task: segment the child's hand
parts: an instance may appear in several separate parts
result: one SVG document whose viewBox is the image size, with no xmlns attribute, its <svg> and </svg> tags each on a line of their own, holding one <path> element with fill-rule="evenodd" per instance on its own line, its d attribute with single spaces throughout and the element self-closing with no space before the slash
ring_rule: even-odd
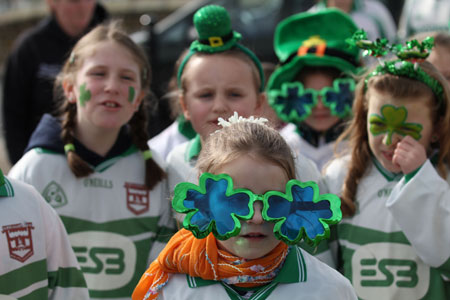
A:
<svg viewBox="0 0 450 300">
<path fill-rule="evenodd" d="M 393 155 L 392 162 L 400 167 L 403 173 L 404 174 L 408 174 L 414 171 L 420 167 L 424 164 L 427 158 L 425 147 L 416 140 L 410 136 L 405 136 L 397 145 Z"/>
</svg>

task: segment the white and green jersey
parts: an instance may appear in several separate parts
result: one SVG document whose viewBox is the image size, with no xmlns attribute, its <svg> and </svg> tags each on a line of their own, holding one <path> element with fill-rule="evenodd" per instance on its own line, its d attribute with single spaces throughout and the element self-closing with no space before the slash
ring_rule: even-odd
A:
<svg viewBox="0 0 450 300">
<path fill-rule="evenodd" d="M 169 153 L 166 159 L 167 165 L 167 169 L 169 188 L 172 193 L 174 188 L 178 183 L 186 181 L 196 183 L 198 182 L 198 172 L 195 168 L 198 156 L 201 150 L 201 142 L 200 137 L 198 134 L 195 138 L 188 141 L 180 144 L 174 147 Z"/>
<path fill-rule="evenodd" d="M 334 152 L 335 142 L 322 142 L 319 146 L 315 147 L 308 142 L 298 133 L 297 128 L 294 124 L 290 123 L 279 132 L 284 137 L 286 141 L 297 154 L 305 157 L 309 159 L 316 164 L 319 171 L 323 169 L 326 164 L 331 161 L 334 156 Z"/>
<path fill-rule="evenodd" d="M 359 299 L 428 299 L 437 300 L 450 299 L 450 236 L 448 232 L 450 225 L 450 175 L 445 182 L 437 173 L 430 161 L 426 162 L 413 177 L 392 174 L 381 167 L 374 158 L 366 174 L 359 183 L 356 197 L 357 213 L 349 218 L 344 218 L 337 226 L 337 240 L 339 247 L 341 266 L 344 275 L 351 280 Z M 340 194 L 347 170 L 348 157 L 334 161 L 327 169 L 325 179 L 331 193 Z"/>
<path fill-rule="evenodd" d="M 283 299 L 326 299 L 347 300 L 356 299 L 356 296 L 348 280 L 335 270 L 331 268 L 297 247 L 292 247 L 288 255 L 280 272 L 274 280 L 266 286 L 255 288 L 234 288 L 220 281 L 206 280 L 196 277 L 191 277 L 185 274 L 179 274 L 171 275 L 168 284 L 159 292 L 158 299 L 171 300 L 195 299 L 200 300 L 212 299 L 217 300 L 256 300 L 272 299 L 276 300 Z"/>
<path fill-rule="evenodd" d="M 0 299 L 18 299 L 23 300 L 46 299 L 73 299 L 88 300 L 89 296 L 85 280 L 75 257 L 62 222 L 54 210 L 46 203 L 42 197 L 33 187 L 18 181 L 4 177 L 0 171 Z"/>
<path fill-rule="evenodd" d="M 129 299 L 142 273 L 144 273 L 150 262 L 155 259 L 173 233 L 175 227 L 168 199 L 167 181 L 162 181 L 150 191 L 144 186 L 145 170 L 145 163 L 140 153 L 134 146 L 120 156 L 105 161 L 96 167 L 94 173 L 86 177 L 76 178 L 69 168 L 65 155 L 52 153 L 39 148 L 28 151 L 10 172 L 11 176 L 33 185 L 55 209 L 60 216 L 67 230 L 72 245 L 88 285 L 91 299 Z"/>
</svg>

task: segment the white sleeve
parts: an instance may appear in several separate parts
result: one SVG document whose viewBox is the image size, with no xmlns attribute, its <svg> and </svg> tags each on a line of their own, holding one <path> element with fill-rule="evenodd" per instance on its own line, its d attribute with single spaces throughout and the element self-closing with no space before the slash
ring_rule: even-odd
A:
<svg viewBox="0 0 450 300">
<path fill-rule="evenodd" d="M 335 231 L 337 226 L 330 226 L 331 233 L 329 239 L 321 241 L 317 247 L 313 248 L 304 243 L 300 243 L 300 247 L 326 264 L 335 269 L 337 268 L 337 263 L 338 243 Z M 340 196 L 340 194 L 342 183 L 342 179 L 346 174 L 342 174 L 346 167 L 346 161 L 341 159 L 334 159 L 324 171 L 323 177 L 320 181 L 322 186 L 319 186 L 321 193 L 333 193 Z"/>
<path fill-rule="evenodd" d="M 450 237 L 449 233 L 450 225 L 450 184 L 439 176 L 428 159 L 415 176 L 408 181 L 403 178 L 394 188 L 386 203 L 386 205 L 416 251 L 418 256 L 427 264 L 442 271 L 445 276 L 449 277 L 450 273 Z M 449 176 L 446 180 L 450 180 Z"/>
<path fill-rule="evenodd" d="M 328 193 L 328 190 L 316 165 L 313 161 L 300 153 L 299 153 L 294 157 L 296 178 L 300 181 L 305 182 L 309 181 L 313 181 L 317 183 L 319 187 L 320 194 Z"/>
<path fill-rule="evenodd" d="M 343 184 L 347 172 L 348 166 L 349 156 L 345 156 L 345 157 L 332 160 L 323 171 L 323 183 L 326 187 L 328 193 L 333 193 L 340 197 Z M 330 239 L 323 241 L 319 244 L 319 248 L 318 255 L 314 255 L 322 261 L 326 263 L 333 268 L 337 268 L 338 264 L 338 251 L 339 245 L 337 235 L 337 229 L 336 225 L 330 227 L 331 232 Z"/>
<path fill-rule="evenodd" d="M 45 240 L 47 255 L 47 266 L 49 285 L 49 299 L 89 299 L 89 295 L 85 280 L 69 241 L 65 227 L 54 209 L 48 204 L 36 190 L 32 187 L 30 195 L 39 202 L 40 211 L 45 229 Z"/>
<path fill-rule="evenodd" d="M 25 182 L 32 185 L 33 174 L 34 176 L 33 171 L 36 170 L 35 165 L 38 163 L 36 151 L 33 149 L 23 155 L 9 171 L 7 175 L 10 178 L 16 179 L 20 181 Z"/>
</svg>

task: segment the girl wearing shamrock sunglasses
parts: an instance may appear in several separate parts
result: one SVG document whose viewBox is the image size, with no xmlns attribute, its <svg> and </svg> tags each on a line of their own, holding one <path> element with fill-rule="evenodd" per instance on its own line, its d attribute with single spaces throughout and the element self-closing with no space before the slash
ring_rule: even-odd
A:
<svg viewBox="0 0 450 300">
<path fill-rule="evenodd" d="M 229 122 L 221 120 L 222 129 L 210 136 L 200 154 L 196 167 L 201 174 L 198 184 L 184 182 L 177 185 L 174 193 L 173 206 L 176 211 L 186 214 L 183 224 L 186 229 L 181 229 L 172 239 L 142 277 L 133 294 L 133 299 L 223 299 L 337 299 L 356 299 L 353 291 L 348 282 L 339 273 L 295 245 L 303 239 L 313 245 L 329 236 L 329 225 L 338 222 L 341 218 L 339 197 L 329 194 L 319 195 L 317 184 L 313 182 L 302 182 L 295 180 L 295 167 L 290 148 L 276 130 L 263 124 L 261 119 L 248 119 L 232 117 Z"/>
<path fill-rule="evenodd" d="M 352 76 L 358 72 L 360 66 L 359 49 L 345 42 L 357 28 L 353 21 L 344 13 L 336 9 L 326 9 L 319 12 L 305 12 L 293 15 L 280 22 L 277 26 L 274 37 L 274 50 L 279 60 L 278 66 L 269 79 L 266 87 L 269 102 L 278 115 L 280 119 L 291 124 L 282 129 L 281 133 L 295 150 L 313 161 L 320 171 L 333 156 L 335 141 L 344 128 L 344 124 L 351 116 L 351 110 L 354 94 L 355 82 Z"/>
</svg>

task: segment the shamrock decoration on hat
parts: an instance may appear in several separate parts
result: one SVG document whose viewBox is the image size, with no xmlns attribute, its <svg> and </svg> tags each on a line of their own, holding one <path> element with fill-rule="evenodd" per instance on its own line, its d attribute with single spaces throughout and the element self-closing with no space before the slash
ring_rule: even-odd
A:
<svg viewBox="0 0 450 300">
<path fill-rule="evenodd" d="M 301 102 L 305 98 L 303 93 L 309 91 L 300 84 L 298 91 L 291 90 L 289 96 L 283 100 L 283 95 L 286 95 L 287 85 L 292 88 L 294 82 L 297 82 L 298 73 L 306 66 L 325 67 L 335 68 L 343 73 L 356 74 L 359 69 L 359 50 L 357 46 L 346 43 L 346 39 L 350 38 L 357 29 L 351 18 L 344 13 L 336 9 L 326 9 L 315 13 L 307 12 L 294 15 L 280 22 L 275 30 L 274 43 L 274 50 L 281 64 L 271 76 L 267 86 L 269 102 L 277 113 L 280 118 L 288 122 L 300 122 L 307 118 L 311 111 L 311 100 L 307 103 Z M 332 88 L 337 92 L 328 99 L 323 99 L 325 91 L 320 92 L 324 105 L 330 108 L 332 114 L 342 118 L 347 116 L 351 111 L 353 96 L 348 90 L 353 91 L 354 85 L 347 82 L 335 82 Z M 297 108 L 295 111 L 287 108 Z M 295 93 L 298 97 L 292 97 Z M 307 107 L 301 108 L 302 104 Z M 289 103 L 293 101 L 297 104 Z"/>
</svg>

